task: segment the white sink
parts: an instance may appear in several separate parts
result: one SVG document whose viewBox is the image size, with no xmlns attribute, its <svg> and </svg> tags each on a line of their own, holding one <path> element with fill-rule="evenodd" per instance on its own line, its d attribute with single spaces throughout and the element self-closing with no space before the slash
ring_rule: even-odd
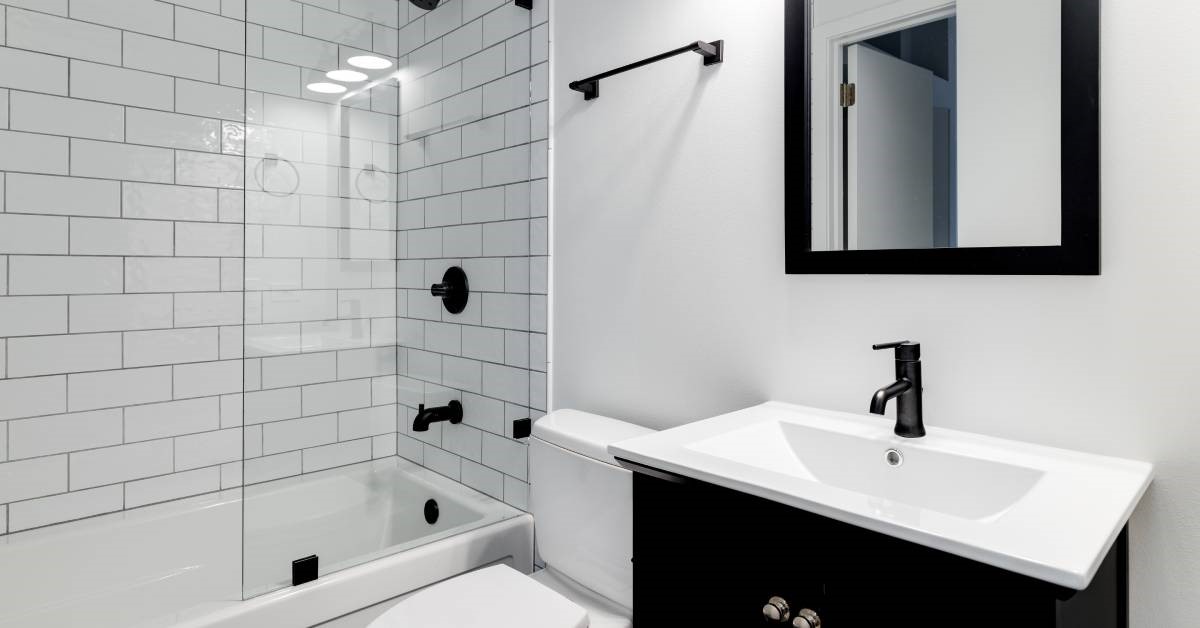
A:
<svg viewBox="0 0 1200 628">
<path fill-rule="evenodd" d="M 926 438 L 906 439 L 892 435 L 892 421 L 773 402 L 611 445 L 610 454 L 628 461 L 746 492 L 849 523 L 1074 589 L 1085 589 L 1150 482 L 1153 465 L 930 427 Z"/>
</svg>

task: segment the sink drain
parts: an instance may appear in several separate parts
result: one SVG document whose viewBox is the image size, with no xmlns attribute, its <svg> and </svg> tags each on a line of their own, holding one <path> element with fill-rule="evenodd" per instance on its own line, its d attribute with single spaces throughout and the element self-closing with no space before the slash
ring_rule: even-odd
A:
<svg viewBox="0 0 1200 628">
<path fill-rule="evenodd" d="M 903 465 L 903 456 L 901 452 L 895 449 L 890 449 L 885 452 L 885 460 L 888 465 L 893 467 L 897 467 Z"/>
</svg>

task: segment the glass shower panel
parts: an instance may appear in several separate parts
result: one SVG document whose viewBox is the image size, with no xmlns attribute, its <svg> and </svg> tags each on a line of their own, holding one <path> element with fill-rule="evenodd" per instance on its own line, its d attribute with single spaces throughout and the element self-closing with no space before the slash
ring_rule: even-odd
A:
<svg viewBox="0 0 1200 628">
<path fill-rule="evenodd" d="M 322 574 L 355 564 L 380 547 L 386 521 L 378 509 L 387 487 L 372 470 L 371 461 L 394 457 L 396 422 L 395 261 L 397 256 L 395 222 L 397 118 L 396 47 L 399 12 L 398 2 L 345 2 L 327 7 L 277 0 L 247 1 L 246 239 L 248 260 L 246 265 L 245 520 L 244 595 L 248 597 L 293 584 L 292 561 L 315 554 Z"/>
<path fill-rule="evenodd" d="M 516 506 L 524 506 L 525 446 L 506 437 L 509 416 L 530 416 L 529 383 L 529 236 L 531 152 L 530 95 L 530 12 L 503 0 L 447 1 L 429 12 L 405 0 L 358 0 L 335 3 L 247 0 L 245 264 L 244 597 L 251 597 L 521 514 L 503 501 L 507 484 Z M 429 289 L 449 264 L 472 269 L 472 301 L 462 315 L 444 315 Z M 421 404 L 440 405 L 460 399 L 466 410 L 462 426 L 435 425 L 425 434 L 412 433 L 411 420 Z M 501 392 L 484 391 L 483 372 L 499 366 L 522 380 Z M 500 351 L 480 355 L 477 331 L 500 343 Z M 484 320 L 484 304 L 495 296 L 495 314 L 511 313 L 512 320 Z M 484 460 L 484 440 L 503 439 L 497 459 Z M 505 365 L 508 336 L 517 365 Z M 484 244 L 493 228 L 498 249 Z"/>
</svg>

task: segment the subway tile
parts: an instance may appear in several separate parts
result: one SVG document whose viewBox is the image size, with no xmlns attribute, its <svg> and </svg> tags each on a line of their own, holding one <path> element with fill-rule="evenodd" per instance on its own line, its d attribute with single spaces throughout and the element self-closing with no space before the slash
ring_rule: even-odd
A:
<svg viewBox="0 0 1200 628">
<path fill-rule="evenodd" d="M 258 357 L 299 353 L 302 347 L 300 325 L 293 323 L 280 324 L 246 325 L 244 331 L 244 340 L 246 357 Z"/>
<path fill-rule="evenodd" d="M 470 460 L 463 459 L 462 463 L 461 478 L 462 483 L 474 489 L 484 493 L 496 499 L 501 499 L 503 495 L 503 477 L 500 473 Z"/>
<path fill-rule="evenodd" d="M 369 22 L 309 5 L 303 5 L 303 29 L 305 35 L 365 50 L 371 49 L 372 39 L 372 28 Z"/>
<path fill-rule="evenodd" d="M 350 260 L 304 259 L 303 263 L 303 283 L 305 289 L 352 289 L 371 288 L 372 271 L 370 261 Z"/>
<path fill-rule="evenodd" d="M 134 255 L 171 256 L 174 250 L 172 239 L 173 224 L 162 221 L 113 219 L 108 218 L 72 218 L 70 228 L 71 255 Z"/>
<path fill-rule="evenodd" d="M 530 85 L 531 75 L 529 71 L 525 70 L 507 76 L 501 79 L 484 85 L 482 95 L 482 115 L 490 116 L 528 105 L 530 101 Z"/>
<path fill-rule="evenodd" d="M 308 416 L 371 406 L 371 384 L 369 380 L 363 379 L 303 386 L 302 393 L 304 414 Z"/>
<path fill-rule="evenodd" d="M 528 402 L 529 392 L 529 370 L 485 363 L 482 366 L 482 390 L 485 395 L 518 404 L 524 404 Z"/>
<path fill-rule="evenodd" d="M 503 330 L 471 326 L 462 326 L 462 356 L 492 362 L 503 362 L 505 357 L 505 334 Z"/>
<path fill-rule="evenodd" d="M 477 462 L 481 460 L 482 454 L 482 432 L 472 427 L 461 424 L 456 425 L 450 424 L 443 426 L 442 447 L 448 451 L 457 455 Z"/>
<path fill-rule="evenodd" d="M 170 400 L 172 395 L 172 376 L 171 367 L 157 367 L 74 374 L 68 376 L 67 407 L 72 412 Z"/>
<path fill-rule="evenodd" d="M 338 441 L 346 441 L 391 433 L 395 433 L 397 429 L 397 407 L 393 405 L 384 405 L 338 413 Z"/>
<path fill-rule="evenodd" d="M 333 444 L 307 449 L 302 452 L 304 472 L 307 473 L 366 461 L 371 459 L 372 449 L 372 442 L 370 438 Z"/>
<path fill-rule="evenodd" d="M 70 486 L 72 490 L 77 490 L 170 473 L 172 469 L 172 442 L 168 440 L 157 440 L 106 448 L 74 452 L 70 456 Z"/>
<path fill-rule="evenodd" d="M 0 337 L 30 336 L 67 333 L 67 297 L 52 296 L 40 297 L 21 297 L 9 296 L 0 298 Z"/>
<path fill-rule="evenodd" d="M 245 87 L 245 63 L 244 58 L 241 54 L 237 54 L 221 51 L 219 58 L 219 66 L 220 82 L 222 86 L 237 87 Z"/>
<path fill-rule="evenodd" d="M 245 53 L 245 24 L 238 20 L 184 8 L 175 8 L 175 40 L 177 40 L 236 53 Z"/>
<path fill-rule="evenodd" d="M 37 458 L 0 464 L 0 502 L 5 503 L 29 499 L 66 491 L 68 484 L 67 472 L 68 462 L 66 454 L 57 456 Z"/>
<path fill-rule="evenodd" d="M 273 259 L 246 259 L 245 274 L 246 290 L 295 290 L 301 288 L 301 278 L 310 279 L 311 275 L 303 276 L 301 260 Z"/>
<path fill-rule="evenodd" d="M 308 227 L 268 226 L 263 229 L 264 245 L 264 257 L 309 257 L 334 258 L 338 256 L 338 230 Z"/>
<path fill-rule="evenodd" d="M 12 131 L 0 131 L 0 170 L 12 172 L 23 172 L 49 174 L 68 174 L 68 142 L 66 138 Z"/>
<path fill-rule="evenodd" d="M 343 380 L 382 376 L 395 374 L 397 369 L 397 354 L 395 346 L 341 351 L 337 352 L 337 378 Z"/>
<path fill-rule="evenodd" d="M 422 455 L 423 459 L 423 465 L 427 468 L 437 473 L 455 480 L 459 480 L 461 476 L 461 458 L 437 447 L 425 443 Z"/>
<path fill-rule="evenodd" d="M 345 319 L 391 317 L 396 315 L 396 292 L 392 289 L 372 289 L 370 290 L 339 290 L 337 294 L 337 318 Z"/>
<path fill-rule="evenodd" d="M 528 330 L 530 321 L 529 314 L 529 297 L 525 295 L 513 294 L 487 293 L 482 295 L 483 307 L 483 322 L 487 326 L 518 330 Z"/>
<path fill-rule="evenodd" d="M 241 460 L 242 455 L 243 440 L 241 427 L 178 437 L 174 439 L 174 462 L 176 471 L 212 466 Z"/>
<path fill-rule="evenodd" d="M 41 294 L 117 293 L 122 292 L 121 259 L 77 256 L 65 257 L 41 256 L 9 256 L 9 295 Z"/>
<path fill-rule="evenodd" d="M 240 325 L 243 321 L 243 295 L 238 292 L 214 292 L 212 293 L 181 293 L 174 295 L 174 323 L 176 327 L 194 327 L 216 325 Z"/>
<path fill-rule="evenodd" d="M 67 411 L 66 377 L 62 376 L 28 378 L 0 380 L 0 420 L 60 413 Z M 9 501 L 1 498 L 0 501 Z"/>
<path fill-rule="evenodd" d="M 8 377 L 21 377 L 60 374 L 121 368 L 121 333 L 85 334 L 15 338 L 8 339 Z"/>
<path fill-rule="evenodd" d="M 487 256 L 525 256 L 529 254 L 529 224 L 522 220 L 491 223 L 483 225 L 483 254 Z"/>
<path fill-rule="evenodd" d="M 294 32 L 299 33 L 302 27 L 302 5 L 291 0 L 252 0 L 246 4 L 246 20 L 251 23 L 274 27 Z"/>
<path fill-rule="evenodd" d="M 125 111 L 121 106 L 49 95 L 18 91 L 12 93 L 9 102 L 10 128 L 23 131 L 121 142 L 125 137 Z"/>
<path fill-rule="evenodd" d="M 71 144 L 70 166 L 72 175 L 99 178 L 165 183 L 173 182 L 173 164 L 174 156 L 171 150 L 166 149 L 88 140 L 72 139 Z"/>
<path fill-rule="evenodd" d="M 120 182 L 53 176 L 10 173 L 6 175 L 6 204 L 8 212 L 47 214 L 101 216 L 119 216 L 121 209 Z"/>
<path fill-rule="evenodd" d="M 132 293 L 143 292 L 211 292 L 220 290 L 220 260 L 212 258 L 152 258 L 132 257 L 125 260 L 125 290 Z"/>
<path fill-rule="evenodd" d="M 9 458 L 13 460 L 65 453 L 78 450 L 119 445 L 123 440 L 121 408 L 88 412 L 46 416 L 9 422 Z"/>
<path fill-rule="evenodd" d="M 121 31 L 82 21 L 67 19 L 47 14 L 10 8 L 7 15 L 7 46 L 116 65 L 121 63 Z"/>
<path fill-rule="evenodd" d="M 530 258 L 526 257 L 511 257 L 504 260 L 504 267 L 505 279 L 504 281 L 505 291 L 511 293 L 528 293 L 530 289 L 531 270 L 530 269 Z"/>
<path fill-rule="evenodd" d="M 301 69 L 295 66 L 268 60 L 251 57 L 246 57 L 246 87 L 256 91 L 300 98 L 301 94 L 302 73 Z"/>
<path fill-rule="evenodd" d="M 171 77 L 134 70 L 103 65 L 77 60 L 70 60 L 70 93 L 72 97 L 105 102 L 164 110 L 171 110 L 174 104 L 174 81 Z"/>
<path fill-rule="evenodd" d="M 338 47 L 331 43 L 285 31 L 266 27 L 263 32 L 263 54 L 265 58 L 297 66 L 312 68 L 330 68 L 339 65 Z"/>
<path fill-rule="evenodd" d="M 397 433 L 392 433 L 377 435 L 371 439 L 371 443 L 372 459 L 388 458 L 397 455 Z"/>
<path fill-rule="evenodd" d="M 509 39 L 505 42 L 506 72 L 514 72 L 531 66 L 531 34 L 527 32 Z"/>
<path fill-rule="evenodd" d="M 513 331 L 505 331 L 505 353 L 503 362 L 509 366 L 514 366 L 524 368 L 529 368 L 530 350 L 530 334 L 525 332 Z"/>
<path fill-rule="evenodd" d="M 482 161 L 480 157 L 472 157 L 448 163 L 443 166 L 443 181 L 442 188 L 445 193 L 459 192 L 481 187 L 482 167 Z"/>
<path fill-rule="evenodd" d="M 301 417 L 301 388 L 290 388 L 250 392 L 246 393 L 244 397 L 244 419 L 247 424 L 255 424 Z"/>
<path fill-rule="evenodd" d="M 6 69 L 0 75 L 0 87 L 4 87 L 46 93 L 64 95 L 68 94 L 68 60 L 60 57 L 4 47 L 0 47 L 0 66 Z"/>
<path fill-rule="evenodd" d="M 529 511 L 529 484 L 508 476 L 504 476 L 504 502 L 512 506 L 521 510 Z"/>
<path fill-rule="evenodd" d="M 505 74 L 505 64 L 506 54 L 504 45 L 495 45 L 462 61 L 462 89 L 469 89 L 500 78 Z"/>
<path fill-rule="evenodd" d="M 482 448 L 483 464 L 521 480 L 527 480 L 528 466 L 527 445 L 495 434 L 485 433 L 482 437 Z"/>
<path fill-rule="evenodd" d="M 476 155 L 493 151 L 503 148 L 505 144 L 505 116 L 494 116 L 463 126 L 462 131 L 462 150 L 464 155 Z"/>
<path fill-rule="evenodd" d="M 505 216 L 505 194 L 503 188 L 496 187 L 474 190 L 463 193 L 462 221 L 466 223 L 485 222 L 496 220 L 502 220 Z"/>
<path fill-rule="evenodd" d="M 127 218 L 147 218 L 169 220 L 188 220 L 211 221 L 217 220 L 217 191 L 211 189 L 173 185 L 125 182 L 121 184 L 123 192 L 123 215 Z"/>
<path fill-rule="evenodd" d="M 336 414 L 326 414 L 317 416 L 274 422 L 263 425 L 263 452 L 268 455 L 338 442 L 338 418 Z"/>
<path fill-rule="evenodd" d="M 70 315 L 69 328 L 72 333 L 149 329 L 172 327 L 172 296 L 168 294 L 150 294 L 148 295 L 76 295 L 70 297 Z"/>
<path fill-rule="evenodd" d="M 163 502 L 216 491 L 221 489 L 221 476 L 219 467 L 210 467 L 125 483 L 124 488 L 124 508 L 133 508 L 150 504 Z"/>
<path fill-rule="evenodd" d="M 240 325 L 222 326 L 219 332 L 219 355 L 221 359 L 240 359 L 244 357 L 244 340 L 243 327 Z"/>
<path fill-rule="evenodd" d="M 470 392 L 481 393 L 481 363 L 475 360 L 460 358 L 452 356 L 444 356 L 442 360 L 442 385 Z"/>
<path fill-rule="evenodd" d="M 333 381 L 337 379 L 337 354 L 333 352 L 322 352 L 309 354 L 263 358 L 262 363 L 262 387 L 270 389 Z"/>
<path fill-rule="evenodd" d="M 9 531 L 13 532 L 50 525 L 121 510 L 123 502 L 121 486 L 108 486 L 89 490 L 77 491 L 13 504 L 9 504 Z"/>
<path fill-rule="evenodd" d="M 180 222 L 175 224 L 175 254 L 182 256 L 196 256 L 239 257 L 243 255 L 245 250 L 243 239 L 245 230 L 244 225 L 219 223 L 190 223 Z"/>
<path fill-rule="evenodd" d="M 244 477 L 247 484 L 259 483 L 291 476 L 298 475 L 302 472 L 301 451 L 295 451 L 282 454 L 246 460 L 244 464 Z"/>
<path fill-rule="evenodd" d="M 163 403 L 131 406 L 124 409 L 124 438 L 126 442 L 131 442 L 160 439 L 189 434 L 216 430 L 221 427 L 219 397 L 207 397 Z"/>
<path fill-rule="evenodd" d="M 484 186 L 492 186 L 512 183 L 530 178 L 530 150 L 528 145 L 523 145 L 483 155 L 483 170 L 482 181 Z"/>
<path fill-rule="evenodd" d="M 464 225 L 460 226 L 447 227 L 442 230 L 443 241 L 442 255 L 448 257 L 477 257 L 482 255 L 482 230 L 480 225 Z"/>
<path fill-rule="evenodd" d="M 393 260 L 397 257 L 397 238 L 395 232 L 378 230 L 350 229 L 341 231 L 338 238 L 339 246 L 338 256 L 345 258 Z"/>
<path fill-rule="evenodd" d="M 242 389 L 243 366 L 240 359 L 201 363 L 174 365 L 173 372 L 174 398 L 179 399 L 234 393 Z"/>
<path fill-rule="evenodd" d="M 360 320 L 348 320 L 346 321 L 326 321 L 306 322 L 302 323 L 302 346 L 306 352 L 361 348 L 370 346 L 370 332 L 369 325 Z"/>
<path fill-rule="evenodd" d="M 309 290 L 305 291 L 271 291 L 263 294 L 262 319 L 264 323 L 278 323 L 332 319 L 337 318 L 337 293 L 329 290 Z"/>
<path fill-rule="evenodd" d="M 244 290 L 245 266 L 244 259 L 237 257 L 227 257 L 219 259 L 220 285 L 220 290 L 225 291 L 240 291 Z"/>
<path fill-rule="evenodd" d="M 183 329 L 129 332 L 124 334 L 124 366 L 135 367 L 213 361 L 218 360 L 218 330 L 214 328 Z"/>
<path fill-rule="evenodd" d="M 123 0 L 119 3 L 114 3 L 110 0 L 70 0 L 70 17 L 77 19 L 143 33 L 169 38 L 173 36 L 173 7 L 169 4 L 155 0 Z"/>
<path fill-rule="evenodd" d="M 222 127 L 220 122 L 214 119 L 146 109 L 128 108 L 126 115 L 127 123 L 126 140 L 131 143 L 199 151 L 218 152 L 222 149 Z"/>
<path fill-rule="evenodd" d="M 244 89 L 181 79 L 176 79 L 174 86 L 174 100 L 177 104 L 174 108 L 175 112 L 227 120 L 240 121 L 245 119 L 245 104 L 247 97 Z M 159 109 L 172 109 L 167 106 Z"/>
<path fill-rule="evenodd" d="M 242 156 L 213 154 L 180 150 L 175 152 L 174 175 L 175 182 L 182 185 L 242 189 L 244 185 L 244 172 L 245 160 Z"/>
</svg>

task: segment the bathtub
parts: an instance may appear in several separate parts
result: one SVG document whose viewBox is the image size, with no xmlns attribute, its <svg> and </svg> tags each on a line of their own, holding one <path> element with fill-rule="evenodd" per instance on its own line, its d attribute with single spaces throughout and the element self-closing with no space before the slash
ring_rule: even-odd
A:
<svg viewBox="0 0 1200 628">
<path fill-rule="evenodd" d="M 528 573 L 533 567 L 532 519 L 528 515 L 402 459 L 390 458 L 198 497 L 0 537 L 0 627 L 160 628 L 167 626 L 218 628 L 309 626 L 340 617 L 484 565 L 504 562 Z M 300 586 L 290 586 L 292 560 L 314 554 L 320 557 L 320 579 Z M 435 523 L 427 523 L 423 508 L 429 499 L 437 500 L 439 515 Z"/>
</svg>

